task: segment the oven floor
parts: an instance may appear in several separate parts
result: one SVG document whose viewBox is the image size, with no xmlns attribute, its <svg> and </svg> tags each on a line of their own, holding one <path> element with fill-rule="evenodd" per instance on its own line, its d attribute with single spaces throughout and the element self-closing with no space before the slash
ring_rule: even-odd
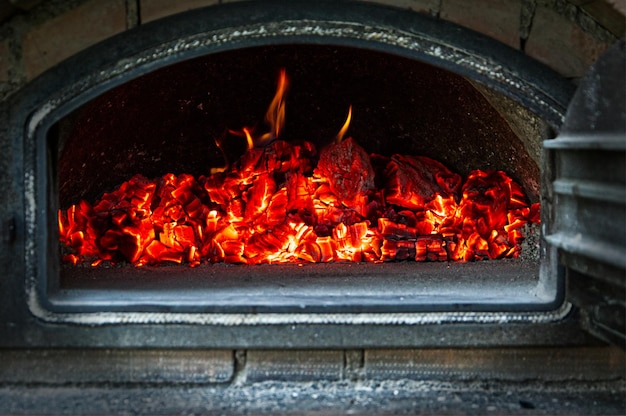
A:
<svg viewBox="0 0 626 416">
<path fill-rule="evenodd" d="M 386 312 L 539 310 L 546 309 L 551 300 L 538 294 L 546 291 L 540 290 L 538 262 L 517 259 L 468 263 L 417 263 L 413 262 L 372 264 L 358 263 L 298 264 L 243 266 L 219 264 L 191 268 L 182 266 L 89 268 L 63 266 L 60 289 L 50 294 L 51 303 L 58 311 L 123 311 L 162 310 L 182 312 L 234 312 L 245 313 L 268 312 Z"/>
</svg>

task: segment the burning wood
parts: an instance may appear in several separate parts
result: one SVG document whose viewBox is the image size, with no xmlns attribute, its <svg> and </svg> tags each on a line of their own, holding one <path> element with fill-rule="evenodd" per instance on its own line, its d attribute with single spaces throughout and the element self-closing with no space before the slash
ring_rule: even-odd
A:
<svg viewBox="0 0 626 416">
<path fill-rule="evenodd" d="M 60 240 L 73 251 L 63 258 L 67 262 L 127 261 L 136 265 L 158 264 L 164 261 L 197 265 L 203 262 L 247 263 L 411 260 L 422 261 L 472 260 L 518 256 L 522 236 L 520 230 L 527 222 L 538 222 L 538 206 L 525 203 L 520 187 L 502 172 L 473 171 L 462 185 L 459 177 L 431 159 L 393 155 L 385 168 L 386 185 L 384 189 L 374 189 L 374 174 L 369 156 L 352 138 L 322 150 L 314 175 L 305 166 L 313 166 L 312 144 L 301 146 L 278 141 L 263 149 L 252 149 L 230 171 L 196 179 L 189 175 L 167 175 L 154 182 L 137 175 L 93 205 L 84 201 L 59 214 Z M 303 154 L 309 155 L 305 162 L 301 158 Z"/>
<path fill-rule="evenodd" d="M 170 262 L 196 265 L 219 262 L 251 264 L 289 262 L 365 261 L 370 262 L 406 260 L 423 261 L 467 261 L 519 256 L 522 238 L 521 229 L 529 222 L 539 222 L 539 204 L 529 205 L 520 187 L 501 171 L 473 171 L 465 181 L 436 160 L 420 156 L 394 155 L 389 158 L 368 153 L 352 138 L 343 139 L 352 111 L 336 140 L 318 153 L 312 143 L 291 144 L 275 138 L 284 122 L 284 92 L 288 81 L 282 72 L 279 88 L 267 115 L 271 131 L 258 137 L 267 145 L 256 148 L 250 129 L 243 130 L 250 143 L 248 151 L 228 169 L 216 171 L 207 177 L 168 174 L 155 181 L 137 175 L 93 204 L 83 201 L 58 214 L 60 240 L 67 247 L 63 262 L 75 264 L 88 261 L 94 266 L 104 262 L 127 262 L 139 266 Z M 377 173 L 383 177 L 375 181 Z"/>
<path fill-rule="evenodd" d="M 386 193 L 386 200 L 393 204 L 413 210 L 422 210 L 424 206 L 438 195 L 446 197 L 455 194 L 458 190 L 461 183 L 461 177 L 453 173 L 440 163 L 432 159 L 420 156 L 393 155 L 385 170 L 385 175 L 387 180 Z"/>
<path fill-rule="evenodd" d="M 333 143 L 322 149 L 315 173 L 322 182 L 328 183 L 330 192 L 334 195 L 343 206 L 352 208 L 362 215 L 365 211 L 365 205 L 368 193 L 374 189 L 374 171 L 369 156 L 366 151 L 351 138 L 337 143 Z"/>
</svg>

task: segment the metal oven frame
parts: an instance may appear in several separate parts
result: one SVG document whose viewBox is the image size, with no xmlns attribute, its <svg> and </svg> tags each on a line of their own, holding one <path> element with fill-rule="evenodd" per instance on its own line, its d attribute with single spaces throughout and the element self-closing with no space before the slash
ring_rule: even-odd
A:
<svg viewBox="0 0 626 416">
<path fill-rule="evenodd" d="M 108 40 L 72 58 L 38 78 L 3 108 L 5 134 L 22 150 L 23 158 L 16 157 L 12 172 L 18 189 L 24 190 L 20 208 L 6 224 L 4 245 L 19 254 L 0 295 L 4 306 L 1 346 L 141 347 L 290 348 L 338 348 L 515 345 L 553 345 L 582 342 L 589 338 L 579 329 L 576 312 L 564 298 L 565 277 L 554 248 L 543 244 L 539 269 L 530 297 L 503 296 L 504 301 L 494 301 L 494 296 L 507 290 L 494 288 L 493 273 L 512 273 L 493 265 L 474 266 L 483 276 L 476 285 L 462 285 L 458 279 L 469 267 L 460 264 L 444 272 L 457 285 L 457 294 L 440 295 L 448 288 L 436 284 L 432 298 L 427 285 L 412 290 L 408 301 L 401 300 L 401 290 L 385 292 L 389 284 L 406 285 L 416 274 L 410 269 L 389 280 L 387 267 L 371 273 L 359 265 L 344 273 L 330 265 L 328 285 L 310 295 L 312 269 L 276 268 L 267 271 L 268 286 L 259 291 L 243 289 L 243 296 L 227 291 L 232 302 L 220 303 L 215 291 L 221 288 L 201 283 L 201 277 L 186 275 L 186 285 L 169 287 L 167 293 L 156 287 L 168 278 L 157 278 L 151 288 L 86 287 L 67 290 L 59 287 L 59 263 L 54 225 L 56 221 L 55 147 L 49 143 L 48 129 L 66 114 L 105 91 L 141 75 L 183 60 L 237 48 L 274 44 L 314 43 L 366 48 L 418 60 L 455 72 L 511 98 L 536 114 L 558 131 L 575 86 L 522 54 L 472 31 L 420 15 L 365 3 L 309 2 L 290 7 L 279 1 L 257 4 L 244 2 L 182 14 L 138 28 Z M 291 293 L 272 289 L 276 271 L 289 277 Z M 352 295 L 342 296 L 356 286 L 364 274 L 368 280 L 363 289 Z M 541 221 L 550 224 L 549 213 Z M 472 299 L 459 295 L 466 290 Z M 233 273 L 225 267 L 222 274 Z"/>
</svg>

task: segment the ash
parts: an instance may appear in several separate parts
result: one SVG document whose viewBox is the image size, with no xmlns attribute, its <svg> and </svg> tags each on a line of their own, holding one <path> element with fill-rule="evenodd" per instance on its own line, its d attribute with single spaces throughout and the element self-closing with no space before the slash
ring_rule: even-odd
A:
<svg viewBox="0 0 626 416">
<path fill-rule="evenodd" d="M 527 260 L 538 261 L 540 256 L 540 241 L 541 237 L 540 224 L 530 223 L 524 224 L 523 233 L 525 237 L 521 244 L 521 251 L 519 257 L 520 259 Z"/>
</svg>

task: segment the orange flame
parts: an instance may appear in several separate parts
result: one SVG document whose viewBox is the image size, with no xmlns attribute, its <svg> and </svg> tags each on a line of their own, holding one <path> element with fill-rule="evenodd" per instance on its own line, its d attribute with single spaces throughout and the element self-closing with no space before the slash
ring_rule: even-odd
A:
<svg viewBox="0 0 626 416">
<path fill-rule="evenodd" d="M 226 171 L 229 167 L 230 165 L 227 156 L 222 147 L 222 145 L 221 141 L 216 138 L 215 141 L 216 146 L 219 150 L 221 153 L 224 160 L 224 166 L 212 167 L 210 170 L 210 174 L 220 173 Z"/>
<path fill-rule="evenodd" d="M 336 137 L 336 142 L 338 143 L 342 141 L 349 127 L 351 121 L 352 115 L 352 107 L 350 104 L 348 114 L 343 126 L 342 127 L 338 133 Z"/>
<path fill-rule="evenodd" d="M 261 146 L 274 139 L 278 138 L 285 124 L 285 105 L 286 107 L 285 96 L 289 81 L 284 68 L 280 71 L 275 94 L 266 112 L 265 119 L 270 128 L 270 131 L 259 136 L 255 137 L 251 128 L 245 126 L 241 131 L 229 130 L 230 133 L 240 137 L 245 137 L 248 150 L 252 149 L 256 146 Z"/>
<path fill-rule="evenodd" d="M 261 144 L 269 140 L 278 138 L 285 124 L 285 106 L 286 108 L 285 96 L 289 83 L 288 78 L 286 74 L 286 70 L 284 68 L 280 70 L 276 92 L 269 106 L 265 116 L 266 121 L 270 127 L 270 132 L 263 135 L 258 139 Z"/>
<path fill-rule="evenodd" d="M 246 127 L 245 126 L 242 130 L 246 138 L 247 143 L 248 147 L 248 150 L 251 150 L 254 146 L 254 140 L 251 133 L 250 129 Z"/>
</svg>

